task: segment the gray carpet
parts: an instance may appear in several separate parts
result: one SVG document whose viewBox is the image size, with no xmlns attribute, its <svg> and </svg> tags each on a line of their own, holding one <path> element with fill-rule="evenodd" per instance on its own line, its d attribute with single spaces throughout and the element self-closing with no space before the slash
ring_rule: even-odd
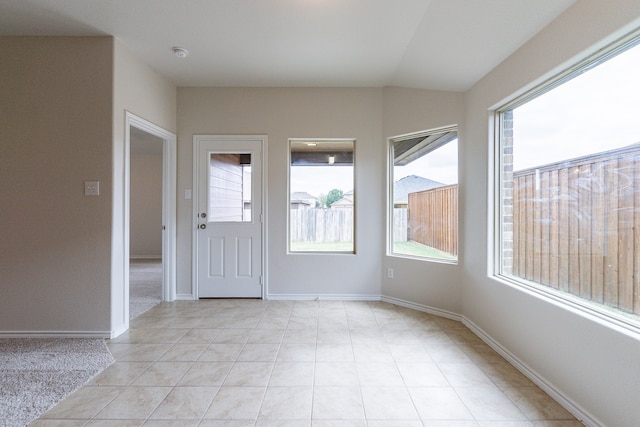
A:
<svg viewBox="0 0 640 427">
<path fill-rule="evenodd" d="M 130 293 L 130 308 L 130 321 L 161 302 L 162 298 L 162 263 L 160 259 L 130 260 Z"/>
<path fill-rule="evenodd" d="M 102 339 L 48 338 L 44 339 L 28 338 L 2 338 L 0 342 L 0 427 L 21 427 L 29 424 L 115 361 Z"/>
<path fill-rule="evenodd" d="M 0 338 L 0 427 L 22 427 L 28 425 L 115 361 L 102 339 L 26 338 Z M 162 296 L 162 267 L 161 260 L 136 260 L 130 262 L 130 319 L 133 319 L 161 302 Z"/>
</svg>

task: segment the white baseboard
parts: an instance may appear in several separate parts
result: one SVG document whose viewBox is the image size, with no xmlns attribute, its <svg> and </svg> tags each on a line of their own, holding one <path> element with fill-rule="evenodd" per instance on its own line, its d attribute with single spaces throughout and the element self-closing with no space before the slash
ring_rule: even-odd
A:
<svg viewBox="0 0 640 427">
<path fill-rule="evenodd" d="M 395 298 L 382 296 L 380 300 L 394 304 L 440 316 L 454 320 L 460 321 L 466 326 L 484 342 L 497 352 L 524 375 L 537 385 L 585 425 L 589 427 L 606 427 L 603 423 L 559 390 L 551 383 L 528 366 L 470 320 L 462 315 L 448 311 L 426 306 Z"/>
<path fill-rule="evenodd" d="M 178 301 L 191 301 L 195 300 L 195 298 L 193 294 L 176 294 L 176 296 L 175 300 Z"/>
<path fill-rule="evenodd" d="M 459 314 L 453 312 L 419 304 L 404 300 L 392 297 L 382 296 L 381 300 L 392 304 L 405 307 L 435 315 L 458 321 L 462 321 L 462 316 Z"/>
<path fill-rule="evenodd" d="M 0 338 L 96 338 L 107 339 L 111 338 L 111 333 L 108 331 L 0 331 Z"/>
<path fill-rule="evenodd" d="M 532 369 L 480 328 L 467 318 L 463 317 L 462 322 L 475 334 L 488 345 L 497 352 L 524 375 L 537 385 L 580 421 L 589 427 L 605 427 L 605 424 L 600 421 L 586 410 L 559 390 L 551 383 Z"/>
<path fill-rule="evenodd" d="M 358 301 L 380 301 L 381 297 L 378 295 L 345 294 L 344 294 L 267 294 L 266 300 L 294 301 L 298 300 L 303 301 L 324 300 L 328 301 L 335 300 Z"/>
<path fill-rule="evenodd" d="M 130 255 L 130 257 L 128 258 L 135 260 L 141 260 L 156 259 L 160 260 L 162 259 L 162 255 Z"/>
</svg>

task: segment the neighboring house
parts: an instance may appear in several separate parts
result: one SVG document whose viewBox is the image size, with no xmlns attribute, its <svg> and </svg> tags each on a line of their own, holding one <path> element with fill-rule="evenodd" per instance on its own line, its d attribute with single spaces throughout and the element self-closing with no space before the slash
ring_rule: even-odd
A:
<svg viewBox="0 0 640 427">
<path fill-rule="evenodd" d="M 399 180 L 394 183 L 393 196 L 395 208 L 407 207 L 408 201 L 408 194 L 444 186 L 445 184 L 415 175 L 410 175 Z"/>
<path fill-rule="evenodd" d="M 316 207 L 317 198 L 313 196 L 308 193 L 304 192 L 295 192 L 291 194 L 290 203 L 290 209 L 305 209 L 312 208 Z"/>
<path fill-rule="evenodd" d="M 343 194 L 343 198 L 338 200 L 331 205 L 331 209 L 352 209 L 354 204 L 354 194 L 353 190 Z"/>
</svg>

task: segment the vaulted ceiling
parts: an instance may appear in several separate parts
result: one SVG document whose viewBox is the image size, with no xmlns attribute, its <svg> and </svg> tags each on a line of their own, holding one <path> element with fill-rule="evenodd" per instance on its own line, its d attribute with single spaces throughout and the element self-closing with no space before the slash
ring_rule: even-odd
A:
<svg viewBox="0 0 640 427">
<path fill-rule="evenodd" d="M 574 0 L 0 0 L 0 35 L 115 36 L 144 62 L 179 86 L 255 86 L 372 87 L 399 86 L 442 90 L 465 91 L 571 5 Z M 181 60 L 170 51 L 175 45 L 189 50 L 189 55 Z"/>
</svg>

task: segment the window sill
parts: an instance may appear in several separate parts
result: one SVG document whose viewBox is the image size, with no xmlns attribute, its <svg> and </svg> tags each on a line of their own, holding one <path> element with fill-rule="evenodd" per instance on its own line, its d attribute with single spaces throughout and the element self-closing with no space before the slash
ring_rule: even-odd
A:
<svg viewBox="0 0 640 427">
<path fill-rule="evenodd" d="M 599 324 L 610 328 L 636 339 L 640 339 L 640 319 L 636 319 L 634 315 L 627 315 L 616 311 L 582 299 L 533 282 L 517 279 L 499 274 L 495 274 L 489 277 L 501 283 L 526 292 L 531 295 L 548 301 L 557 306 L 595 321 Z"/>
</svg>

